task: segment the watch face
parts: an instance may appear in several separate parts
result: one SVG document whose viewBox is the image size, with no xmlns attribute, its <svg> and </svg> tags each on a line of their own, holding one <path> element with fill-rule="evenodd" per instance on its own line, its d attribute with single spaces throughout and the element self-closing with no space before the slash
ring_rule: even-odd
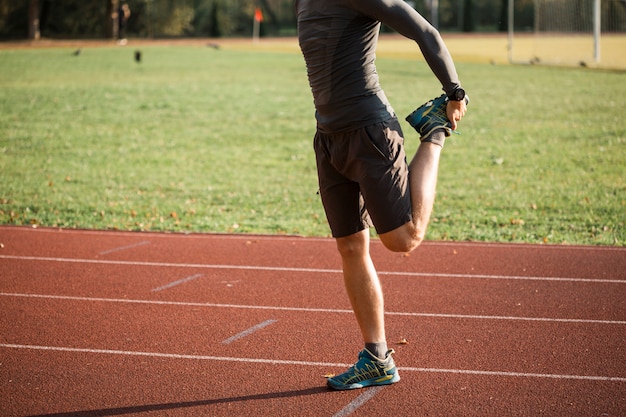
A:
<svg viewBox="0 0 626 417">
<path fill-rule="evenodd" d="M 465 97 L 465 91 L 462 89 L 460 88 L 456 90 L 454 94 L 455 94 L 455 99 L 458 101 L 460 101 L 464 99 Z"/>
</svg>

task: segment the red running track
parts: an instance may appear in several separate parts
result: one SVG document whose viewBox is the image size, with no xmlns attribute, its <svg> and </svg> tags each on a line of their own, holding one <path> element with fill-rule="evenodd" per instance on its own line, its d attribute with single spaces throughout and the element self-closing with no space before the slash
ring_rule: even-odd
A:
<svg viewBox="0 0 626 417">
<path fill-rule="evenodd" d="M 394 348 L 402 380 L 393 386 L 344 392 L 326 390 L 324 374 L 339 373 L 354 362 L 362 343 L 343 288 L 339 259 L 332 239 L 273 236 L 130 233 L 0 227 L 0 416 L 111 416 L 126 415 L 207 416 L 622 416 L 626 415 L 626 248 L 427 242 L 410 255 L 389 253 L 375 240 L 371 249 L 385 290 L 389 344 Z"/>
</svg>

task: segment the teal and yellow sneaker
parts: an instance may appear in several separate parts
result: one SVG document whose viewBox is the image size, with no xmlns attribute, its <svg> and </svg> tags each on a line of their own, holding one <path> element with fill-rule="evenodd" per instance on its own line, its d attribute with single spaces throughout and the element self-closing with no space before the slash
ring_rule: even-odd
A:
<svg viewBox="0 0 626 417">
<path fill-rule="evenodd" d="M 452 133 L 459 133 L 451 130 L 451 122 L 447 119 L 446 109 L 449 98 L 444 94 L 442 95 L 422 105 L 406 117 L 406 121 L 420 134 L 420 140 L 427 138 L 431 133 L 437 129 L 443 129 L 447 137 Z M 465 101 L 469 105 L 469 97 L 466 96 Z"/>
<path fill-rule="evenodd" d="M 359 355 L 358 361 L 344 373 L 339 375 L 328 378 L 327 383 L 330 388 L 337 390 L 349 390 L 378 385 L 387 385 L 395 383 L 399 381 L 400 377 L 394 362 L 391 356 L 394 352 L 391 348 L 386 354 L 384 359 L 379 358 L 374 355 L 368 350 L 364 349 Z"/>
</svg>

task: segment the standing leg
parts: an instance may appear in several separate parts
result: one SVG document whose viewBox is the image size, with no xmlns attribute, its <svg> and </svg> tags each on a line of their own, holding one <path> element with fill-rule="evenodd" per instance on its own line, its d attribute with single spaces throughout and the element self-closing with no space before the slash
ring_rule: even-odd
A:
<svg viewBox="0 0 626 417">
<path fill-rule="evenodd" d="M 345 286 L 365 343 L 365 348 L 359 355 L 358 361 L 344 373 L 328 378 L 328 384 L 332 389 L 343 390 L 361 388 L 374 385 L 388 385 L 399 381 L 400 377 L 391 355 L 394 350 L 387 350 L 384 323 L 384 304 L 381 286 L 369 253 L 369 229 L 364 230 L 346 237 L 337 239 L 337 246 L 342 258 Z"/>
<path fill-rule="evenodd" d="M 337 244 L 342 260 L 345 287 L 362 334 L 365 343 L 385 343 L 384 314 L 384 305 L 382 289 L 374 266 L 369 253 L 369 229 L 364 230 L 349 236 L 337 239 Z"/>
</svg>

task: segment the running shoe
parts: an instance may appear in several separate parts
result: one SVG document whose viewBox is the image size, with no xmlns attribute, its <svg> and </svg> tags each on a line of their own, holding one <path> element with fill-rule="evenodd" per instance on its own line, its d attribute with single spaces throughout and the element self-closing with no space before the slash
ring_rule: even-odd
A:
<svg viewBox="0 0 626 417">
<path fill-rule="evenodd" d="M 372 354 L 369 350 L 365 349 L 359 353 L 358 361 L 344 373 L 339 375 L 328 378 L 327 383 L 330 388 L 337 390 L 349 390 L 378 385 L 387 385 L 395 383 L 399 381 L 400 377 L 394 362 L 391 356 L 394 352 L 391 348 L 386 354 L 384 359 L 381 359 Z"/>
<path fill-rule="evenodd" d="M 457 133 L 451 129 L 451 124 L 447 117 L 446 109 L 449 98 L 444 94 L 422 105 L 406 117 L 406 121 L 420 134 L 420 141 L 426 138 L 437 129 L 444 129 L 446 136 L 450 136 L 452 132 Z M 469 98 L 466 96 L 465 100 L 467 105 L 469 102 Z"/>
</svg>

